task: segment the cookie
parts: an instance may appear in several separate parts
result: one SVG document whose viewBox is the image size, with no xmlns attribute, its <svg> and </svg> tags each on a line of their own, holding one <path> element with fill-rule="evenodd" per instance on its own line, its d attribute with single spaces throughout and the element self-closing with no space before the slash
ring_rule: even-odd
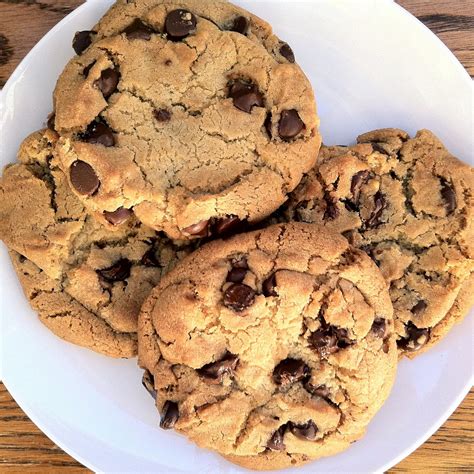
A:
<svg viewBox="0 0 474 474">
<path fill-rule="evenodd" d="M 362 436 L 370 420 L 386 399 L 394 380 L 397 356 L 391 304 L 385 282 L 377 268 L 365 253 L 350 246 L 345 238 L 317 226 L 295 223 L 277 225 L 209 243 L 184 259 L 163 278 L 144 303 L 139 319 L 139 365 L 145 369 L 143 383 L 154 398 L 161 417 L 160 426 L 165 429 L 173 428 L 204 448 L 215 450 L 233 462 L 254 469 L 273 469 L 296 465 L 343 450 Z"/>
<path fill-rule="evenodd" d="M 358 144 L 350 147 L 322 147 L 318 164 L 304 179 L 292 195 L 286 208 L 286 217 L 294 220 L 320 224 L 330 230 L 343 233 L 353 245 L 367 252 L 379 267 L 389 285 L 395 316 L 395 328 L 401 353 L 411 358 L 423 352 L 438 342 L 456 322 L 460 322 L 474 302 L 474 292 L 463 290 L 463 286 L 472 287 L 474 267 L 474 170 L 450 154 L 436 136 L 428 130 L 419 131 L 413 139 L 406 132 L 394 129 L 384 129 L 367 133 L 358 137 Z"/>
<path fill-rule="evenodd" d="M 174 244 L 165 237 L 143 226 L 130 215 L 122 212 L 103 216 L 103 223 L 86 212 L 82 204 L 70 190 L 63 172 L 58 168 L 54 152 L 57 135 L 49 130 L 33 133 L 23 142 L 18 157 L 20 162 L 6 168 L 0 182 L 0 237 L 12 252 L 18 275 L 33 308 L 39 312 L 40 319 L 56 334 L 66 340 L 108 355 L 119 357 L 133 357 L 136 353 L 136 336 L 138 312 L 144 299 L 161 278 L 187 250 Z"/>
<path fill-rule="evenodd" d="M 234 231 L 240 224 L 258 222 L 279 207 L 315 162 L 320 143 L 314 95 L 310 83 L 287 49 L 272 33 L 269 25 L 246 12 L 225 2 L 169 1 L 119 2 L 99 24 L 90 44 L 71 60 L 58 80 L 54 96 L 56 114 L 54 126 L 61 136 L 58 147 L 59 163 L 76 195 L 91 212 L 114 212 L 118 208 L 128 209 L 143 223 L 176 239 L 192 239 L 222 235 Z"/>
</svg>

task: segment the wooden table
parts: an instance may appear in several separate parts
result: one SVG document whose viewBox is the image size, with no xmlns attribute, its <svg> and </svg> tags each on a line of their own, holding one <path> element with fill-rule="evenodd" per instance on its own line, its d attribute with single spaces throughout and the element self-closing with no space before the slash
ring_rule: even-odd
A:
<svg viewBox="0 0 474 474">
<path fill-rule="evenodd" d="M 11 397 L 4 386 L 0 383 L 0 472 L 31 472 L 52 473 L 57 472 L 84 473 L 89 471 L 65 453 L 44 435 L 28 418 Z M 20 60 L 48 30 L 81 3 L 81 0 L 0 0 L 0 87 L 4 84 Z M 474 472 L 474 389 L 469 394 L 451 417 L 424 445 L 394 468 L 390 472 Z M 399 0 L 402 5 L 414 14 L 437 34 L 456 55 L 473 78 L 474 74 L 474 0 Z"/>
</svg>

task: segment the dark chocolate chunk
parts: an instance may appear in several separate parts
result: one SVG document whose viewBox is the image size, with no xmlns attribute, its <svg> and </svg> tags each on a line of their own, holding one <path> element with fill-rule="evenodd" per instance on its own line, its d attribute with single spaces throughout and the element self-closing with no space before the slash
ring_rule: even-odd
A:
<svg viewBox="0 0 474 474">
<path fill-rule="evenodd" d="M 281 451 L 285 449 L 286 447 L 284 443 L 284 436 L 287 429 L 287 425 L 285 424 L 281 426 L 273 433 L 273 434 L 270 439 L 267 443 L 267 448 L 274 451 Z"/>
<path fill-rule="evenodd" d="M 232 215 L 225 218 L 220 218 L 215 221 L 213 229 L 214 233 L 220 236 L 227 236 L 235 233 L 241 230 L 247 224 L 246 220 L 242 220 L 236 216 Z"/>
<path fill-rule="evenodd" d="M 279 295 L 276 291 L 276 277 L 275 273 L 272 273 L 268 278 L 263 281 L 262 286 L 262 291 L 265 297 L 274 297 Z"/>
<path fill-rule="evenodd" d="M 297 437 L 301 439 L 308 440 L 314 440 L 318 431 L 317 425 L 312 421 L 314 420 L 310 420 L 303 424 L 296 424 L 291 422 L 288 424 L 291 433 Z"/>
<path fill-rule="evenodd" d="M 117 69 L 107 68 L 101 72 L 100 78 L 93 83 L 99 88 L 103 95 L 107 99 L 116 90 L 120 77 L 120 75 Z"/>
<path fill-rule="evenodd" d="M 165 22 L 165 28 L 166 32 L 170 37 L 170 39 L 179 40 L 184 38 L 190 34 L 195 32 L 197 23 L 196 17 L 192 13 L 187 10 L 183 9 L 177 9 L 170 12 L 167 16 Z"/>
<path fill-rule="evenodd" d="M 339 213 L 339 210 L 337 206 L 337 198 L 333 196 L 329 193 L 325 192 L 324 196 L 324 200 L 326 204 L 326 208 L 323 216 L 324 220 L 333 220 L 338 217 Z"/>
<path fill-rule="evenodd" d="M 87 78 L 89 74 L 89 73 L 92 68 L 96 63 L 95 59 L 94 61 L 93 61 L 83 69 L 83 73 L 82 71 L 83 76 Z"/>
<path fill-rule="evenodd" d="M 302 360 L 290 358 L 287 358 L 279 363 L 275 368 L 273 372 L 273 379 L 276 384 L 285 387 L 305 379 L 309 377 L 311 372 L 309 366 L 306 365 Z"/>
<path fill-rule="evenodd" d="M 97 270 L 97 272 L 106 282 L 112 283 L 126 280 L 130 276 L 130 272 L 132 264 L 128 259 L 122 258 L 110 267 L 103 269 Z"/>
<path fill-rule="evenodd" d="M 172 401 L 166 401 L 163 407 L 161 416 L 160 425 L 161 429 L 170 429 L 174 427 L 179 418 L 179 409 L 177 403 Z"/>
<path fill-rule="evenodd" d="M 446 179 L 442 178 L 441 181 L 441 195 L 445 204 L 447 215 L 451 214 L 455 210 L 457 206 L 456 194 L 452 186 Z"/>
<path fill-rule="evenodd" d="M 250 24 L 248 20 L 243 16 L 239 16 L 234 19 L 234 20 L 230 29 L 232 31 L 239 33 L 243 35 L 247 35 L 249 28 Z"/>
<path fill-rule="evenodd" d="M 170 121 L 171 117 L 171 112 L 166 109 L 158 109 L 154 111 L 154 115 L 155 119 L 159 122 L 166 122 Z"/>
<path fill-rule="evenodd" d="M 332 325 L 322 324 L 321 328 L 311 334 L 310 338 L 310 342 L 315 349 L 324 357 L 325 357 L 347 347 L 353 343 L 349 338 L 346 329 L 338 328 Z"/>
<path fill-rule="evenodd" d="M 383 194 L 379 190 L 374 196 L 374 210 L 369 218 L 366 223 L 368 227 L 375 227 L 381 223 L 381 218 L 383 210 L 387 207 L 387 203 Z"/>
<path fill-rule="evenodd" d="M 247 285 L 240 283 L 233 283 L 228 287 L 224 293 L 223 302 L 225 306 L 234 310 L 235 311 L 240 312 L 252 305 L 255 299 L 255 292 L 252 288 Z"/>
<path fill-rule="evenodd" d="M 295 56 L 293 51 L 291 47 L 286 43 L 282 43 L 280 47 L 280 54 L 291 63 L 295 63 Z"/>
<path fill-rule="evenodd" d="M 237 366 L 239 361 L 239 357 L 232 354 L 228 353 L 221 359 L 213 363 L 208 364 L 204 366 L 200 369 L 198 369 L 198 373 L 203 377 L 214 380 L 220 383 L 223 381 L 225 375 L 230 375 L 228 376 L 233 377 Z"/>
<path fill-rule="evenodd" d="M 251 113 L 251 111 L 254 106 L 261 107 L 264 105 L 263 96 L 259 91 L 256 85 L 239 80 L 231 84 L 229 91 L 229 97 L 233 99 L 233 103 L 235 107 L 247 113 Z"/>
<path fill-rule="evenodd" d="M 322 385 L 315 386 L 310 383 L 311 382 L 305 382 L 304 387 L 307 391 L 313 395 L 318 396 L 325 399 L 329 398 L 330 392 L 330 390 L 324 384 Z"/>
<path fill-rule="evenodd" d="M 89 196 L 93 195 L 98 189 L 100 185 L 100 182 L 98 177 L 91 165 L 81 160 L 77 160 L 70 166 L 70 180 L 73 187 L 79 194 Z"/>
<path fill-rule="evenodd" d="M 127 27 L 123 31 L 123 32 L 129 40 L 143 40 L 147 41 L 150 40 L 151 36 L 154 32 L 154 31 L 151 27 L 147 25 L 141 20 L 137 18 Z"/>
<path fill-rule="evenodd" d="M 290 110 L 284 110 L 281 112 L 281 116 L 279 124 L 279 134 L 282 139 L 286 140 L 291 139 L 295 137 L 305 128 L 305 124 L 301 119 L 298 113 L 294 108 Z"/>
<path fill-rule="evenodd" d="M 49 130 L 55 131 L 55 114 L 53 111 L 48 117 L 47 122 L 47 126 Z"/>
<path fill-rule="evenodd" d="M 427 307 L 427 303 L 423 300 L 421 300 L 417 302 L 417 303 L 411 310 L 411 312 L 415 315 L 419 315 L 423 313 Z"/>
<path fill-rule="evenodd" d="M 114 135 L 112 129 L 108 125 L 103 122 L 98 122 L 94 121 L 88 126 L 87 131 L 80 135 L 80 137 L 82 140 L 92 144 L 98 144 L 102 145 L 106 147 L 110 147 L 115 145 L 115 140 Z"/>
<path fill-rule="evenodd" d="M 155 248 L 151 248 L 146 251 L 141 260 L 142 264 L 148 267 L 161 267 L 161 265 L 159 261 L 156 256 Z"/>
<path fill-rule="evenodd" d="M 121 207 L 112 212 L 104 211 L 104 216 L 108 222 L 114 225 L 119 225 L 125 222 L 130 218 L 133 213 L 131 209 Z"/>
<path fill-rule="evenodd" d="M 207 237 L 209 234 L 209 220 L 203 220 L 196 223 L 183 229 L 182 228 L 182 232 L 191 236 L 198 237 Z"/>
<path fill-rule="evenodd" d="M 79 31 L 75 33 L 73 40 L 72 46 L 77 55 L 81 54 L 91 45 L 92 41 L 92 35 L 96 33 L 93 31 L 86 30 L 84 31 Z"/>
<path fill-rule="evenodd" d="M 154 399 L 156 399 L 157 393 L 154 387 L 154 378 L 152 374 L 147 370 L 145 370 L 142 379 L 142 383 L 145 388 L 150 394 Z"/>
<path fill-rule="evenodd" d="M 398 347 L 403 350 L 410 352 L 414 352 L 418 350 L 429 341 L 430 335 L 430 330 L 426 328 L 419 328 L 414 325 L 410 320 L 406 325 L 406 330 L 407 336 L 399 339 L 397 342 Z"/>
<path fill-rule="evenodd" d="M 367 183 L 370 177 L 370 172 L 367 170 L 362 170 L 353 175 L 351 182 L 352 203 L 358 205 L 359 201 L 361 188 L 363 184 Z"/>
<path fill-rule="evenodd" d="M 382 339 L 386 337 L 387 333 L 387 323 L 385 319 L 381 318 L 375 318 L 375 319 L 371 328 L 371 330 L 374 334 L 377 337 L 382 338 Z"/>
</svg>

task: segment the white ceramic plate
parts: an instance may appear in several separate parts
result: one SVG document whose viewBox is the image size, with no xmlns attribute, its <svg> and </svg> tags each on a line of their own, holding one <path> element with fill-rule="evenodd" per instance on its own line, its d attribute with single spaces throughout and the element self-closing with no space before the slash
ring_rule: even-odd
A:
<svg viewBox="0 0 474 474">
<path fill-rule="evenodd" d="M 432 129 L 457 156 L 473 164 L 472 107 L 472 83 L 466 72 L 444 45 L 416 19 L 388 0 L 337 0 L 293 1 L 293 0 L 236 1 L 271 22 L 279 36 L 289 42 L 316 89 L 324 139 L 327 144 L 348 143 L 362 132 L 381 127 L 400 127 L 413 134 L 422 127 Z M 112 472 L 209 472 L 234 473 L 243 471 L 214 454 L 197 448 L 179 435 L 158 429 L 158 415 L 149 396 L 140 384 L 141 372 L 132 360 L 113 360 L 61 341 L 44 328 L 28 305 L 8 259 L 6 250 L 2 245 L 0 252 L 3 380 L 17 402 L 43 431 L 68 453 L 93 470 Z M 451 414 L 472 386 L 472 316 L 468 318 L 448 335 L 435 349 L 413 361 L 402 360 L 394 389 L 388 401 L 370 425 L 366 437 L 343 453 L 291 471 L 300 473 L 329 472 L 369 472 L 386 470 L 406 456 L 428 438 Z M 91 28 L 112 1 L 92 0 L 80 7 L 49 32 L 24 60 L 11 77 L 1 96 L 1 165 L 14 161 L 18 145 L 27 134 L 41 127 L 52 108 L 51 95 L 57 76 L 73 53 L 70 45 L 74 31 Z"/>
</svg>

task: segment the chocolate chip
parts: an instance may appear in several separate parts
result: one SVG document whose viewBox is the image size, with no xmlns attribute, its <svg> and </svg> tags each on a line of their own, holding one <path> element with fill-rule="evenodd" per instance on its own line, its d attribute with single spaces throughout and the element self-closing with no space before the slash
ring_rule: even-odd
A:
<svg viewBox="0 0 474 474">
<path fill-rule="evenodd" d="M 291 47 L 286 43 L 282 43 L 279 50 L 281 55 L 291 63 L 295 63 L 295 56 L 293 51 Z"/>
<path fill-rule="evenodd" d="M 301 360 L 297 359 L 287 358 L 279 363 L 275 368 L 273 372 L 273 379 L 276 384 L 285 387 L 300 381 L 310 376 L 310 368 Z"/>
<path fill-rule="evenodd" d="M 133 40 L 137 39 L 142 40 L 146 40 L 146 41 L 150 40 L 151 36 L 154 32 L 152 28 L 144 23 L 144 22 L 137 18 L 126 28 L 123 31 L 123 32 L 129 40 Z"/>
<path fill-rule="evenodd" d="M 119 81 L 120 75 L 117 69 L 107 68 L 101 72 L 101 76 L 94 83 L 99 89 L 103 95 L 106 99 L 116 90 Z"/>
<path fill-rule="evenodd" d="M 336 218 L 339 214 L 339 210 L 337 206 L 337 199 L 329 193 L 325 192 L 324 196 L 324 200 L 326 204 L 326 208 L 323 216 L 324 220 L 332 220 Z"/>
<path fill-rule="evenodd" d="M 417 303 L 411 310 L 411 311 L 414 315 L 418 315 L 422 314 L 427 307 L 427 303 L 423 300 L 421 300 L 417 302 Z"/>
<path fill-rule="evenodd" d="M 409 352 L 413 352 L 418 350 L 429 341 L 430 335 L 429 329 L 425 328 L 419 328 L 414 325 L 410 320 L 406 326 L 406 330 L 407 336 L 403 338 L 400 338 L 397 342 L 398 347 L 404 350 Z"/>
<path fill-rule="evenodd" d="M 75 33 L 73 40 L 72 46 L 77 55 L 81 54 L 91 45 L 92 41 L 92 36 L 96 32 L 92 31 L 84 30 L 86 31 L 79 31 Z"/>
<path fill-rule="evenodd" d="M 284 436 L 287 429 L 287 425 L 285 424 L 281 426 L 273 433 L 273 434 L 270 439 L 267 443 L 267 448 L 274 451 L 281 451 L 285 449 L 286 449 L 286 447 L 284 443 Z"/>
<path fill-rule="evenodd" d="M 325 399 L 329 398 L 330 392 L 330 390 L 323 384 L 324 385 L 315 386 L 308 382 L 304 383 L 304 387 L 307 391 L 313 395 L 318 396 Z"/>
<path fill-rule="evenodd" d="M 368 227 L 375 227 L 381 223 L 380 217 L 381 218 L 383 210 L 386 208 L 387 203 L 383 194 L 379 190 L 374 196 L 374 209 L 370 217 L 366 223 Z"/>
<path fill-rule="evenodd" d="M 102 145 L 106 147 L 110 147 L 115 145 L 115 140 L 114 135 L 112 129 L 108 125 L 103 122 L 92 122 L 88 127 L 85 133 L 81 134 L 80 137 L 82 140 L 92 144 L 98 144 Z"/>
<path fill-rule="evenodd" d="M 125 222 L 130 218 L 133 213 L 131 209 L 120 207 L 114 211 L 108 212 L 110 211 L 104 211 L 104 216 L 107 221 L 113 225 L 119 225 Z"/>
<path fill-rule="evenodd" d="M 190 12 L 186 10 L 182 9 L 177 9 L 170 12 L 167 16 L 165 22 L 165 29 L 168 34 L 171 38 L 176 40 L 184 38 L 190 34 L 195 32 L 197 21 L 195 16 Z"/>
<path fill-rule="evenodd" d="M 347 347 L 353 343 L 348 336 L 347 330 L 323 323 L 321 328 L 311 334 L 310 338 L 310 342 L 315 349 L 319 352 L 322 357 L 325 357 Z"/>
<path fill-rule="evenodd" d="M 82 73 L 84 77 L 88 78 L 89 73 L 92 68 L 96 63 L 96 62 L 94 59 L 89 65 L 84 68 Z"/>
<path fill-rule="evenodd" d="M 171 117 L 171 112 L 166 109 L 156 109 L 154 112 L 154 116 L 157 121 L 160 122 L 166 122 L 170 121 Z"/>
<path fill-rule="evenodd" d="M 262 286 L 262 291 L 265 297 L 274 297 L 279 295 L 276 291 L 276 277 L 275 273 L 272 273 L 268 278 L 263 281 Z"/>
<path fill-rule="evenodd" d="M 446 181 L 443 177 L 441 180 L 441 195 L 445 203 L 446 211 L 448 215 L 452 213 L 457 207 L 456 194 L 451 184 Z"/>
<path fill-rule="evenodd" d="M 103 269 L 97 270 L 97 272 L 106 282 L 112 283 L 126 280 L 130 275 L 130 271 L 132 264 L 128 259 L 122 258 L 110 267 Z"/>
<path fill-rule="evenodd" d="M 272 139 L 272 115 L 269 111 L 269 113 L 267 113 L 264 123 L 264 126 L 270 139 Z"/>
<path fill-rule="evenodd" d="M 55 131 L 55 114 L 53 111 L 48 117 L 47 122 L 47 126 L 49 130 Z"/>
<path fill-rule="evenodd" d="M 226 280 L 227 282 L 236 283 L 242 283 L 242 282 L 245 278 L 245 276 L 247 272 L 247 268 L 241 267 L 234 267 L 228 272 Z"/>
<path fill-rule="evenodd" d="M 100 185 L 100 181 L 93 168 L 87 163 L 81 160 L 77 160 L 70 166 L 70 180 L 72 185 L 79 194 L 90 196 L 94 194 L 98 189 Z"/>
<path fill-rule="evenodd" d="M 243 35 L 247 35 L 249 28 L 250 24 L 248 20 L 243 16 L 239 16 L 234 19 L 234 20 L 230 30 L 241 34 Z"/>
<path fill-rule="evenodd" d="M 259 91 L 256 85 L 239 80 L 231 84 L 229 91 L 229 97 L 233 99 L 233 103 L 235 107 L 247 113 L 251 113 L 251 111 L 254 106 L 261 107 L 264 105 L 263 96 Z"/>
<path fill-rule="evenodd" d="M 361 186 L 364 184 L 369 180 L 370 174 L 369 170 L 362 170 L 353 175 L 351 182 L 351 192 L 353 197 L 352 201 L 357 205 L 359 202 Z"/>
<path fill-rule="evenodd" d="M 314 440 L 318 431 L 317 425 L 312 421 L 314 420 L 310 420 L 303 424 L 295 424 L 291 422 L 288 424 L 291 433 L 297 437 L 301 439 L 308 440 Z"/>
<path fill-rule="evenodd" d="M 160 427 L 163 429 L 170 429 L 174 427 L 179 418 L 179 409 L 177 403 L 172 401 L 166 401 L 163 407 L 162 412 L 160 423 Z"/>
<path fill-rule="evenodd" d="M 161 266 L 159 261 L 156 256 L 155 250 L 151 247 L 143 256 L 141 260 L 142 264 L 148 267 L 159 267 Z"/>
<path fill-rule="evenodd" d="M 154 378 L 152 374 L 147 370 L 145 370 L 145 371 L 142 378 L 142 384 L 154 399 L 156 399 L 157 393 L 154 387 Z"/>
<path fill-rule="evenodd" d="M 203 220 L 198 222 L 183 229 L 182 230 L 183 233 L 191 236 L 200 237 L 207 237 L 209 234 L 209 220 Z"/>
<path fill-rule="evenodd" d="M 226 374 L 232 377 L 234 376 L 234 372 L 238 364 L 239 360 L 238 356 L 232 355 L 234 354 L 227 353 L 222 359 L 213 363 L 208 364 L 204 366 L 200 369 L 198 369 L 198 373 L 202 376 L 219 382 L 220 383 L 222 382 Z"/>
<path fill-rule="evenodd" d="M 382 338 L 386 338 L 387 328 L 386 320 L 382 318 L 376 318 L 373 323 L 371 330 L 374 334 L 377 337 Z"/>
<path fill-rule="evenodd" d="M 298 113 L 294 108 L 290 110 L 285 110 L 281 112 L 281 116 L 279 124 L 279 134 L 282 139 L 291 139 L 295 137 L 305 128 L 305 124 L 301 119 Z"/>
<path fill-rule="evenodd" d="M 217 219 L 214 224 L 214 228 L 213 229 L 216 234 L 220 236 L 226 236 L 234 233 L 240 230 L 246 225 L 246 221 L 241 219 L 235 215 L 231 215 L 231 216 L 224 218 Z"/>
<path fill-rule="evenodd" d="M 247 285 L 240 283 L 233 283 L 228 287 L 224 293 L 223 302 L 225 306 L 234 310 L 235 311 L 240 312 L 252 305 L 255 299 L 255 292 L 252 288 Z"/>
</svg>

